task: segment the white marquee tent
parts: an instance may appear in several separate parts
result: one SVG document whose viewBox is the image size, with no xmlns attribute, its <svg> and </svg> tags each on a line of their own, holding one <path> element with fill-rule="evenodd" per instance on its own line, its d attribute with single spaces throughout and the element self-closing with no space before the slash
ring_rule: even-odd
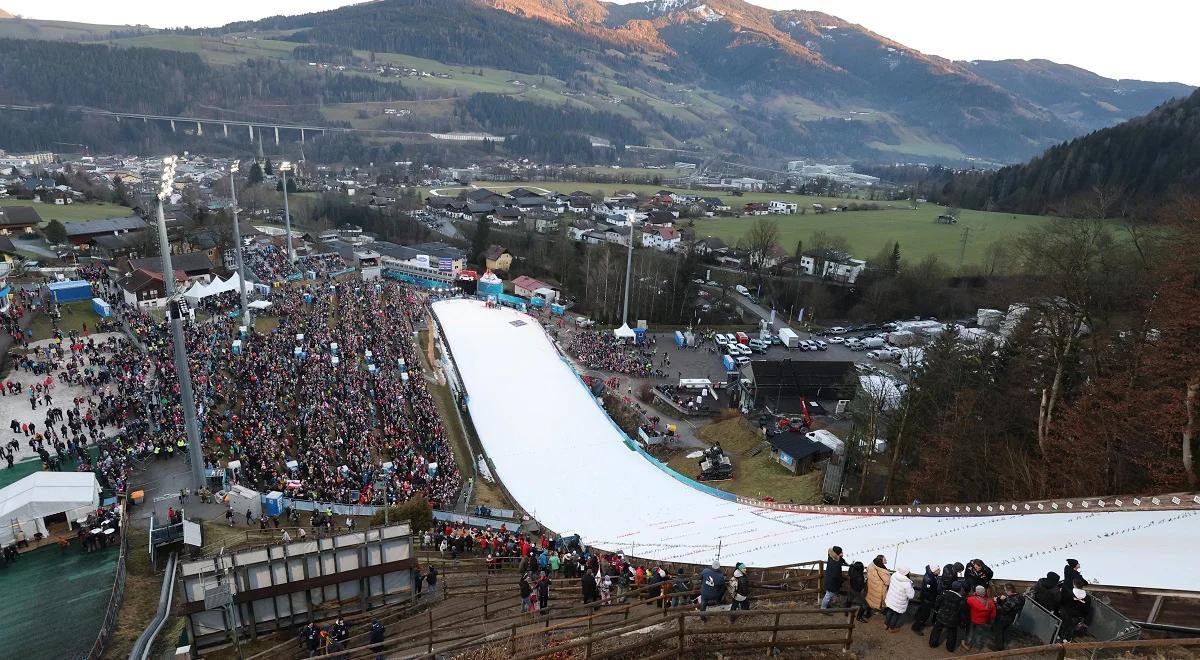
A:
<svg viewBox="0 0 1200 660">
<path fill-rule="evenodd" d="M 236 272 L 226 280 L 221 280 L 219 277 L 206 284 L 197 282 L 192 285 L 184 294 L 191 304 L 196 304 L 201 299 L 229 291 L 238 291 L 240 286 L 240 275 Z"/>
<path fill-rule="evenodd" d="M 47 534 L 43 518 L 66 511 L 69 524 L 99 506 L 100 487 L 93 472 L 55 472 L 43 471 L 34 473 L 0 490 L 0 545 L 8 545 L 14 542 L 16 536 L 15 523 L 29 540 L 37 533 Z"/>
</svg>

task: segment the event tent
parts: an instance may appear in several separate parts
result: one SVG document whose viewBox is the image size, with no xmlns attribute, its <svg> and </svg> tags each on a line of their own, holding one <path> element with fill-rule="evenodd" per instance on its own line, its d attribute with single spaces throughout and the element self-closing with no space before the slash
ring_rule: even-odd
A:
<svg viewBox="0 0 1200 660">
<path fill-rule="evenodd" d="M 96 508 L 99 504 L 100 487 L 93 472 L 57 472 L 43 471 L 34 473 L 0 490 L 0 546 L 14 543 L 16 532 L 14 522 L 30 540 L 38 532 L 46 534 L 47 530 L 43 518 L 66 511 L 68 523 Z"/>
<path fill-rule="evenodd" d="M 188 299 L 192 304 L 198 303 L 201 299 L 229 291 L 238 291 L 240 286 L 240 275 L 236 272 L 226 280 L 222 280 L 217 278 L 206 284 L 198 282 L 194 283 L 184 294 L 184 297 Z"/>
<path fill-rule="evenodd" d="M 616 338 L 620 340 L 632 340 L 635 336 L 636 332 L 627 325 L 629 324 L 624 324 L 613 331 Z"/>
</svg>

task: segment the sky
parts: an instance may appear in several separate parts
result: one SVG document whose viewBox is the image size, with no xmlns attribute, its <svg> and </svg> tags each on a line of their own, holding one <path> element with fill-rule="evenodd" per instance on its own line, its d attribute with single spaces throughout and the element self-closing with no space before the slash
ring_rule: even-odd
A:
<svg viewBox="0 0 1200 660">
<path fill-rule="evenodd" d="M 992 2 L 967 0 L 753 0 L 757 4 L 777 9 L 802 9 L 822 11 L 848 20 L 920 51 L 956 60 L 1038 58 L 1076 65 L 1108 77 L 1183 82 L 1200 86 L 1200 66 L 1186 54 L 1194 38 L 1194 27 L 1200 23 L 1200 3 L 1193 0 L 1011 0 Z M 259 0 L 207 0 L 203 3 L 173 0 L 59 0 L 27 7 L 25 17 L 109 24 L 145 24 L 155 27 L 210 26 L 280 14 L 298 14 L 352 4 L 346 0 Z M 1 8 L 13 0 L 0 0 Z"/>
</svg>

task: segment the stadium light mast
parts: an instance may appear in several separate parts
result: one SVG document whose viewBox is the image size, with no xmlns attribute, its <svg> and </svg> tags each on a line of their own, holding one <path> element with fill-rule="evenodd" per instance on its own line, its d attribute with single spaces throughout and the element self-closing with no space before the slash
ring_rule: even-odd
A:
<svg viewBox="0 0 1200 660">
<path fill-rule="evenodd" d="M 235 187 L 235 174 L 239 172 L 239 162 L 235 159 L 229 167 L 233 232 L 236 248 L 236 264 L 239 281 L 239 288 L 242 317 L 242 324 L 249 327 L 250 321 L 247 298 L 242 241 L 238 217 L 238 211 Z"/>
<path fill-rule="evenodd" d="M 293 244 L 291 225 L 290 212 L 288 203 L 287 178 L 287 173 L 292 170 L 292 165 L 290 161 L 282 161 L 278 167 L 282 177 L 282 181 L 283 197 L 285 209 L 285 221 L 287 252 L 289 263 L 295 265 L 295 254 Z"/>
<path fill-rule="evenodd" d="M 631 221 L 628 241 L 627 262 L 622 322 L 625 329 L 629 328 L 628 320 L 630 293 L 631 289 L 631 269 L 633 252 L 634 232 L 634 228 Z"/>
<path fill-rule="evenodd" d="M 171 196 L 176 168 L 176 157 L 172 155 L 163 159 L 163 168 L 157 206 L 157 219 L 165 295 L 168 301 L 167 310 L 170 321 L 175 365 L 179 384 L 194 492 L 205 486 L 204 469 L 196 407 L 182 326 L 182 317 L 187 308 L 186 303 L 175 291 L 174 272 L 165 220 L 164 203 Z"/>
</svg>

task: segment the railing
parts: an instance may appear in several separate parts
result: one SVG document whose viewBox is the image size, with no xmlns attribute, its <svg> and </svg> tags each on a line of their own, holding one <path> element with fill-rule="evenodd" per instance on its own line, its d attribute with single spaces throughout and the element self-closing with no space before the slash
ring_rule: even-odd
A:
<svg viewBox="0 0 1200 660">
<path fill-rule="evenodd" d="M 1190 493 L 1173 493 L 1154 496 L 1129 496 L 1074 498 L 1021 502 L 1001 502 L 928 505 L 924 504 L 847 506 L 835 505 L 803 505 L 769 502 L 741 496 L 737 498 L 738 503 L 757 507 L 790 512 L 847 515 L 890 515 L 939 517 L 950 516 L 996 516 L 1001 515 L 1109 511 L 1181 510 L 1200 509 L 1200 494 Z"/>
<path fill-rule="evenodd" d="M 107 647 L 116 626 L 118 616 L 122 602 L 127 573 L 126 563 L 127 549 L 127 529 L 129 522 L 125 512 L 124 503 L 121 507 L 120 547 L 116 573 L 112 591 L 99 632 L 95 641 L 86 656 L 86 660 L 99 660 Z"/>
<path fill-rule="evenodd" d="M 972 659 L 984 659 L 989 660 L 1016 657 L 1036 657 L 1044 655 L 1052 655 L 1058 660 L 1064 660 L 1068 655 L 1092 658 L 1097 651 L 1169 650 L 1174 647 L 1185 648 L 1200 648 L 1200 638 L 1188 638 L 1186 639 L 1157 639 L 1097 642 L 1063 643 L 1022 648 L 993 652 L 988 652 L 972 655 Z"/>
</svg>

